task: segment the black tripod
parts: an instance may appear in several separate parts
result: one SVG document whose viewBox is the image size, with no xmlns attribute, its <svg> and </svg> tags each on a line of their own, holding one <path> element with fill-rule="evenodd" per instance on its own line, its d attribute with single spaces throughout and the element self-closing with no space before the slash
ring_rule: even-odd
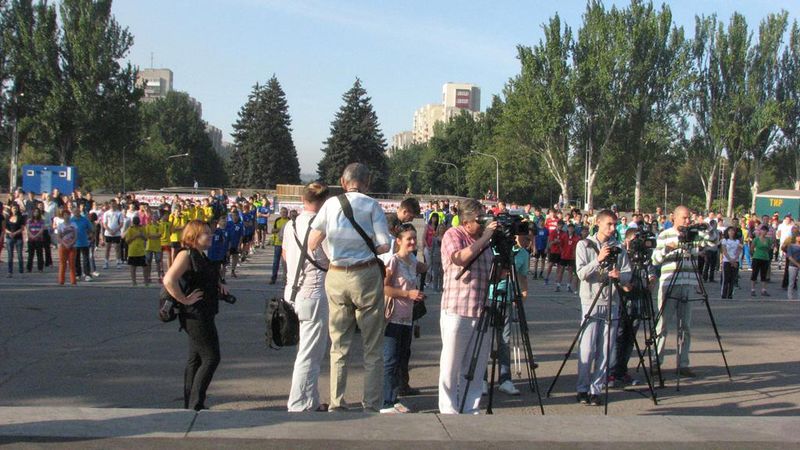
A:
<svg viewBox="0 0 800 450">
<path fill-rule="evenodd" d="M 509 302 L 506 293 L 495 288 L 491 299 L 487 293 L 482 303 L 483 307 L 476 327 L 473 331 L 469 341 L 471 350 L 463 356 L 470 358 L 468 370 L 464 376 L 466 383 L 459 407 L 459 412 L 463 413 L 470 386 L 474 379 L 476 369 L 484 339 L 490 333 L 491 365 L 492 369 L 489 378 L 489 401 L 487 407 L 487 414 L 493 414 L 492 406 L 499 347 L 507 317 L 512 311 L 516 313 L 519 335 L 527 361 L 528 384 L 532 392 L 536 392 L 538 404 L 543 416 L 544 411 L 539 388 L 531 342 L 514 260 L 514 255 L 510 247 L 500 250 L 493 260 L 490 272 L 489 282 L 493 283 L 496 277 L 504 270 L 506 271 L 505 279 L 507 288 L 511 294 Z M 470 261 L 456 278 L 458 279 L 488 247 Z"/>
<path fill-rule="evenodd" d="M 690 302 L 702 301 L 705 305 L 716 338 L 729 380 L 732 381 L 732 377 L 718 330 L 708 299 L 708 294 L 697 268 L 695 257 L 691 253 L 691 242 L 686 243 L 681 242 L 679 248 L 675 250 L 677 257 L 676 268 L 664 294 L 655 322 L 657 324 L 664 319 L 663 314 L 667 301 L 672 299 L 677 301 L 676 310 L 676 349 L 677 355 L 676 374 L 677 378 L 676 385 L 676 390 L 680 391 L 680 373 L 681 365 L 680 357 L 684 343 L 684 325 L 681 312 L 681 308 L 690 308 Z M 698 297 L 693 298 L 673 297 L 673 291 L 677 280 L 683 272 L 684 263 L 688 260 L 696 283 Z M 657 351 L 666 344 L 657 336 Z M 662 329 L 666 325 L 662 323 Z"/>
<path fill-rule="evenodd" d="M 607 277 L 603 282 L 586 313 L 576 334 L 556 374 L 550 387 L 547 392 L 547 397 L 549 397 L 552 391 L 573 351 L 575 346 L 589 324 L 591 320 L 600 321 L 605 322 L 606 332 L 608 338 L 605 343 L 606 347 L 604 367 L 605 376 L 608 377 L 611 354 L 611 341 L 617 337 L 612 334 L 612 314 L 614 302 L 613 292 L 620 293 L 619 280 L 614 278 Z M 593 315 L 598 301 L 605 293 L 609 302 L 605 317 Z M 604 414 L 607 415 L 608 409 L 609 386 L 606 378 L 604 396 Z M 644 368 L 644 373 L 654 402 L 657 404 L 655 393 L 647 370 Z M 643 355 L 637 343 L 636 347 L 640 362 L 640 364 L 644 367 Z M 611 257 L 612 263 L 605 266 L 608 271 L 612 271 L 616 257 Z"/>
<path fill-rule="evenodd" d="M 654 387 L 654 383 L 650 375 L 654 373 L 654 367 L 658 370 L 660 379 L 661 375 L 657 357 L 653 366 L 653 348 L 654 342 L 653 338 L 652 305 L 652 300 L 646 285 L 647 275 L 647 268 L 640 262 L 635 262 L 633 270 L 631 283 L 632 287 L 630 294 L 623 294 L 622 290 L 617 289 L 620 299 L 620 325 L 623 331 L 628 333 L 638 357 L 637 372 L 640 367 L 645 377 L 650 395 L 654 405 L 658 405 L 657 398 Z M 642 325 L 645 347 L 643 350 L 638 339 L 638 328 Z M 650 367 L 649 374 L 645 363 L 645 354 L 647 354 Z M 627 364 L 627 359 L 623 362 L 618 360 L 617 364 Z"/>
</svg>

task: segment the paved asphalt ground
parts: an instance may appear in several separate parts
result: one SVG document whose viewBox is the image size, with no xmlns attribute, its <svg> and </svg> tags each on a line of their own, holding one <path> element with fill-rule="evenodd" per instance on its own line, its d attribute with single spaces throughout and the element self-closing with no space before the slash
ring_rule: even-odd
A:
<svg viewBox="0 0 800 450">
<path fill-rule="evenodd" d="M 283 287 L 266 285 L 273 251 L 266 248 L 240 269 L 240 277 L 229 282 L 238 304 L 222 304 L 217 322 L 221 339 L 222 361 L 209 390 L 209 412 L 174 411 L 182 406 L 182 375 L 187 345 L 185 334 L 177 332 L 177 323 L 161 324 L 155 315 L 158 287 L 131 287 L 127 267 L 102 270 L 98 279 L 73 286 L 57 286 L 55 270 L 0 279 L 0 442 L 32 447 L 57 443 L 69 447 L 102 448 L 131 446 L 130 436 L 147 436 L 141 447 L 187 447 L 199 439 L 205 446 L 255 446 L 267 435 L 274 446 L 352 448 L 362 436 L 398 444 L 409 439 L 428 449 L 465 439 L 477 427 L 497 427 L 498 422 L 488 416 L 462 423 L 436 414 L 439 347 L 438 295 L 430 293 L 427 316 L 421 320 L 422 335 L 412 343 L 411 384 L 423 393 L 402 401 L 420 414 L 398 419 L 409 425 L 409 433 L 363 434 L 367 429 L 396 429 L 385 417 L 312 413 L 290 416 L 285 414 L 295 349 L 267 350 L 263 340 L 265 299 L 278 295 Z M 536 398 L 519 376 L 514 378 L 523 395 L 517 397 L 495 394 L 495 417 L 506 416 L 502 430 L 520 425 L 496 441 L 508 444 L 535 440 L 559 448 L 565 442 L 588 444 L 587 435 L 617 448 L 626 448 L 641 429 L 626 434 L 597 432 L 611 427 L 662 430 L 670 420 L 675 432 L 636 439 L 671 444 L 686 440 L 712 448 L 731 442 L 748 447 L 747 442 L 799 445 L 800 405 L 800 301 L 787 301 L 776 276 L 770 286 L 771 298 L 750 298 L 748 289 L 736 291 L 733 300 L 720 300 L 718 283 L 709 285 L 712 310 L 717 321 L 733 378 L 727 378 L 708 315 L 700 303 L 694 306 L 692 366 L 700 377 L 682 382 L 677 392 L 674 374 L 674 340 L 671 336 L 665 371 L 666 387 L 657 390 L 659 405 L 654 405 L 644 390 L 611 390 L 608 419 L 601 419 L 602 409 L 575 404 L 576 358 L 570 359 L 550 398 L 543 398 L 547 418 L 540 418 Z M 580 323 L 579 301 L 575 294 L 560 293 L 533 279 L 526 305 L 541 391 L 547 390 Z M 347 400 L 356 404 L 361 400 L 362 376 L 360 343 L 352 351 Z M 141 431 L 160 416 L 179 417 L 178 435 L 157 436 Z M 137 432 L 79 432 L 82 419 L 111 431 L 128 422 L 113 418 L 127 414 L 139 418 Z M 351 433 L 320 435 L 320 431 L 340 420 L 353 421 Z M 251 424 L 270 423 L 284 424 L 264 434 L 241 432 Z M 326 360 L 320 382 L 323 399 L 328 399 L 328 364 Z M 198 426 L 216 417 L 215 433 L 197 433 Z M 425 433 L 424 426 L 433 426 L 442 435 Z M 742 288 L 748 285 L 749 272 L 743 272 Z M 100 440 L 82 441 L 87 435 Z M 154 425 L 149 431 L 165 431 Z"/>
</svg>

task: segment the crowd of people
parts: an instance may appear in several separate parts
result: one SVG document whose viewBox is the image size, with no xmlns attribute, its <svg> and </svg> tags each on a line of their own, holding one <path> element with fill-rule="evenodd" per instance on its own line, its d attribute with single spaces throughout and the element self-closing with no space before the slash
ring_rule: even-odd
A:
<svg viewBox="0 0 800 450">
<path fill-rule="evenodd" d="M 353 339 L 362 339 L 364 378 L 361 407 L 380 413 L 410 413 L 400 398 L 420 392 L 410 386 L 409 367 L 418 304 L 426 302 L 426 292 L 441 292 L 438 404 L 440 412 L 478 414 L 481 397 L 489 390 L 486 382 L 466 383 L 466 371 L 486 374 L 490 340 L 477 349 L 477 366 L 471 367 L 465 355 L 488 299 L 510 291 L 491 270 L 493 238 L 504 214 L 520 217 L 527 225 L 514 238 L 513 255 L 523 298 L 551 290 L 578 294 L 587 325 L 579 340 L 577 402 L 599 406 L 601 390 L 607 382 L 617 386 L 638 383 L 626 370 L 631 351 L 630 329 L 620 326 L 619 301 L 604 287 L 609 279 L 618 280 L 624 295 L 631 295 L 630 246 L 634 239 L 652 239 L 657 243 L 647 256 L 648 278 L 644 284 L 657 294 L 656 352 L 662 364 L 669 322 L 675 316 L 682 343 L 678 357 L 681 376 L 696 376 L 690 363 L 691 309 L 685 300 L 698 293 L 694 266 L 679 263 L 688 256 L 681 239 L 686 226 L 704 224 L 689 253 L 697 258 L 697 274 L 706 283 L 716 283 L 719 272 L 721 298 L 728 300 L 739 286 L 740 268 L 751 268 L 750 295 L 755 296 L 759 278 L 761 296 L 770 296 L 764 284 L 770 280 L 776 260 L 789 298 L 794 298 L 800 263 L 800 231 L 791 216 L 727 218 L 713 212 L 705 214 L 680 206 L 667 214 L 658 207 L 654 214 L 621 215 L 613 208 L 600 211 L 549 209 L 475 200 L 431 201 L 423 209 L 414 197 L 401 202 L 395 214 L 386 214 L 378 202 L 367 195 L 370 179 L 367 166 L 355 162 L 346 167 L 340 181 L 344 194 L 333 196 L 327 186 L 315 182 L 304 187 L 302 210 L 274 209 L 268 199 L 257 193 L 249 197 L 214 191 L 200 198 L 164 197 L 145 203 L 129 193 L 100 203 L 78 191 L 70 194 L 14 192 L 4 205 L 0 230 L 7 250 L 8 277 L 32 271 L 34 258 L 39 272 L 53 265 L 52 250 L 58 248 L 58 283 L 89 282 L 100 276 L 95 254 L 102 252 L 102 270 L 129 265 L 132 285 L 139 283 L 138 266 L 145 286 L 157 279 L 180 305 L 181 328 L 189 335 L 190 354 L 185 373 L 185 408 L 206 409 L 205 395 L 220 360 L 219 339 L 214 321 L 219 299 L 229 294 L 226 277 L 237 278 L 237 269 L 260 249 L 271 248 L 274 257 L 268 284 L 285 283 L 283 294 L 296 310 L 300 325 L 300 336 L 287 406 L 289 411 L 343 411 L 352 407 L 345 400 Z M 512 380 L 509 357 L 510 321 L 505 324 L 498 343 L 499 390 L 508 395 L 520 395 Z M 324 404 L 318 388 L 321 368 L 324 357 L 330 357 L 330 404 Z M 425 226 L 418 231 L 411 222 L 421 216 Z M 27 266 L 23 265 L 23 244 L 27 244 Z M 612 327 L 605 326 L 606 317 L 612 317 Z M 592 314 L 587 310 L 597 297 Z M 543 281 L 530 287 L 529 280 Z"/>
</svg>

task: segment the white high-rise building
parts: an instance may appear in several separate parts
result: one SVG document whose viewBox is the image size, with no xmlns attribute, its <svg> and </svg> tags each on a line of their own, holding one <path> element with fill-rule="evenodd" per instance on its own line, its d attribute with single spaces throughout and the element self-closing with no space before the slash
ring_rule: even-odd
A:
<svg viewBox="0 0 800 450">
<path fill-rule="evenodd" d="M 169 69 L 164 68 L 156 69 L 142 69 L 138 72 L 136 84 L 144 90 L 143 101 L 151 101 L 160 98 L 164 98 L 168 92 L 173 91 L 173 72 Z"/>
<path fill-rule="evenodd" d="M 444 108 L 450 108 L 465 109 L 474 112 L 480 112 L 480 88 L 472 84 L 462 83 L 456 83 L 448 82 L 443 85 L 443 93 L 442 95 Z"/>
</svg>

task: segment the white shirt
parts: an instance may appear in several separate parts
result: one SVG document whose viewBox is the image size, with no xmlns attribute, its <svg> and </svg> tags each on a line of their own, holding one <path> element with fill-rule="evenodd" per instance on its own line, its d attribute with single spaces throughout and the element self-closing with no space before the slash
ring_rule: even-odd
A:
<svg viewBox="0 0 800 450">
<path fill-rule="evenodd" d="M 741 255 L 742 250 L 740 246 L 741 244 L 739 240 L 733 239 L 724 239 L 721 243 L 723 248 L 725 249 L 725 253 L 723 253 L 723 262 L 738 262 Z"/>
<path fill-rule="evenodd" d="M 355 264 L 369 261 L 375 257 L 370 249 L 342 211 L 339 201 L 336 197 L 331 197 L 324 203 L 312 225 L 312 229 L 325 233 L 328 243 L 330 263 L 335 266 L 347 267 Z M 352 207 L 355 220 L 373 242 L 376 248 L 391 243 L 392 238 L 388 230 L 388 226 L 385 214 L 379 203 L 366 195 L 356 192 L 348 192 L 346 195 Z"/>
<path fill-rule="evenodd" d="M 102 222 L 105 230 L 103 236 L 110 237 L 117 237 L 121 236 L 121 228 L 123 220 L 122 212 L 117 210 L 111 210 L 106 211 L 103 215 Z"/>
<path fill-rule="evenodd" d="M 284 227 L 286 238 L 283 242 L 282 249 L 285 255 L 287 280 L 284 295 L 285 300 L 290 300 L 301 252 L 297 241 L 303 242 L 311 219 L 316 213 L 304 211 L 295 220 L 287 223 Z M 326 273 L 318 269 L 305 259 L 299 282 L 300 290 L 298 294 L 306 298 L 317 297 L 324 293 L 324 282 Z M 327 267 L 329 263 L 326 253 L 327 240 L 324 240 L 321 246 L 314 250 L 309 256 L 322 267 Z"/>
<path fill-rule="evenodd" d="M 790 222 L 789 224 L 784 222 L 780 222 L 782 223 L 777 227 L 777 231 L 779 235 L 780 239 L 780 245 L 782 245 L 787 239 L 791 238 L 792 234 L 791 232 L 794 224 Z"/>
</svg>

